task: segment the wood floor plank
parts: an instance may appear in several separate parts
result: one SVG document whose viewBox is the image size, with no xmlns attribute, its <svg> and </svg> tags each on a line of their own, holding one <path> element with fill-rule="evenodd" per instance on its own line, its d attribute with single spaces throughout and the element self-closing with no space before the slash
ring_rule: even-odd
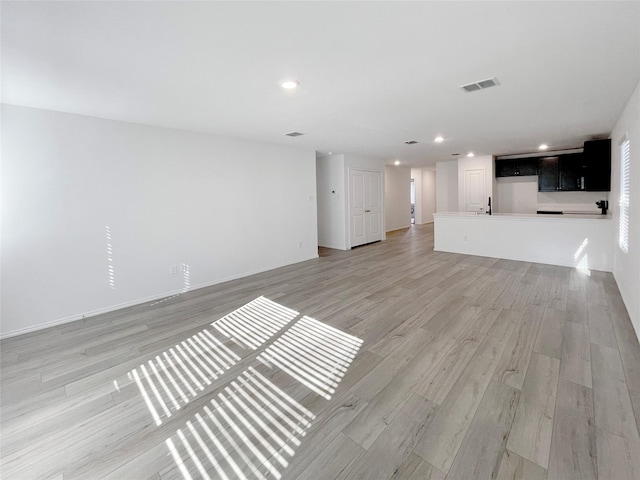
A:
<svg viewBox="0 0 640 480">
<path fill-rule="evenodd" d="M 634 390 L 629 390 L 630 397 L 635 416 L 637 428 L 640 433 L 640 391 Z"/>
<path fill-rule="evenodd" d="M 503 455 L 496 480 L 547 480 L 547 470 L 532 462 L 508 450 L 506 450 Z"/>
<path fill-rule="evenodd" d="M 593 378 L 593 388 L 596 434 L 596 447 L 598 454 L 598 472 L 613 473 L 619 473 L 617 469 L 624 467 L 624 471 L 633 473 L 633 477 L 618 477 L 622 478 L 640 478 L 640 438 L 631 400 L 618 350 L 592 343 L 591 347 Z"/>
<path fill-rule="evenodd" d="M 449 393 L 447 400 L 442 404 L 431 423 L 415 447 L 414 452 L 422 458 L 443 472 L 448 473 L 480 402 L 496 367 L 496 361 L 483 356 L 476 356 L 469 364 Z"/>
<path fill-rule="evenodd" d="M 608 308 L 609 307 L 593 303 L 588 303 L 588 313 L 590 337 L 591 344 L 593 343 L 617 349 L 618 347 Z"/>
<path fill-rule="evenodd" d="M 332 400 L 331 405 L 315 418 L 309 431 L 305 436 L 295 455 L 286 469 L 286 478 L 296 478 L 330 445 L 346 425 L 350 422 L 365 408 L 367 404 L 351 393 L 346 391 L 341 397 Z"/>
<path fill-rule="evenodd" d="M 380 393 L 374 397 L 359 415 L 344 429 L 344 433 L 367 450 L 396 416 L 411 396 L 417 391 L 431 371 L 435 368 L 443 357 L 451 348 L 455 342 L 452 338 L 439 334 L 425 344 L 423 349 L 412 360 L 406 367 L 402 369 Z"/>
<path fill-rule="evenodd" d="M 344 434 L 340 433 L 296 478 L 300 480 L 314 478 L 338 478 L 343 477 L 350 472 L 358 458 L 363 454 L 364 449 Z"/>
<path fill-rule="evenodd" d="M 533 351 L 557 359 L 561 359 L 562 336 L 564 320 L 564 312 L 549 307 L 545 308 L 541 324 L 539 328 L 538 334 Z"/>
<path fill-rule="evenodd" d="M 553 421 L 559 373 L 560 363 L 557 359 L 536 353 L 534 353 L 526 375 L 525 381 L 513 424 L 507 444 L 509 450 L 547 469 L 553 428 Z"/>
<path fill-rule="evenodd" d="M 506 449 L 507 439 L 515 413 L 520 391 L 498 382 L 493 381 L 489 385 L 467 432 L 461 446 L 449 471 L 447 478 L 451 480 L 456 479 L 462 480 L 466 479 L 495 478 L 498 473 L 503 455 Z"/>
<path fill-rule="evenodd" d="M 417 390 L 417 392 L 437 404 L 441 404 L 449 394 L 451 390 L 475 354 L 479 346 L 479 341 L 475 340 L 460 340 L 455 342 L 435 368 L 431 370 Z"/>
<path fill-rule="evenodd" d="M 390 478 L 390 480 L 444 480 L 446 475 L 413 453 L 411 453 L 405 462 L 399 467 L 395 471 Z"/>
<path fill-rule="evenodd" d="M 530 307 L 524 314 L 507 343 L 505 350 L 498 363 L 495 373 L 495 379 L 501 382 L 518 389 L 522 388 L 525 376 L 527 370 L 542 317 L 544 313 L 544 308 L 539 306 L 534 307 Z"/>
<path fill-rule="evenodd" d="M 567 298 L 567 306 L 565 314 L 565 321 L 588 325 L 587 298 L 584 292 L 573 291 L 569 290 Z"/>
<path fill-rule="evenodd" d="M 494 322 L 481 342 L 477 351 L 478 355 L 486 356 L 492 359 L 499 360 L 504 352 L 508 341 L 516 327 L 522 318 L 522 313 L 515 310 L 507 309 L 502 309 Z"/>
<path fill-rule="evenodd" d="M 560 378 L 566 380 L 591 388 L 592 386 L 592 379 L 589 334 L 588 326 L 572 322 L 565 322 L 563 326 L 562 341 L 562 349 L 560 367 Z"/>
<path fill-rule="evenodd" d="M 383 389 L 404 366 L 408 364 L 411 360 L 420 350 L 424 343 L 433 338 L 433 334 L 424 330 L 419 329 L 414 336 L 410 337 L 351 388 L 352 392 L 365 401 L 370 401 Z"/>
<path fill-rule="evenodd" d="M 598 429 L 597 433 L 598 469 L 598 478 L 605 479 L 619 479 L 630 480 L 639 478 L 640 472 L 638 468 L 638 450 L 632 447 L 626 439 L 603 430 Z"/>
<path fill-rule="evenodd" d="M 625 306 L 619 294 L 617 295 L 608 295 L 607 300 L 609 307 L 609 312 L 615 334 L 625 373 L 626 381 L 629 389 L 640 391 L 640 345 L 633 326 L 628 320 L 629 317 Z"/>
<path fill-rule="evenodd" d="M 594 423 L 593 394 L 590 388 L 561 379 L 558 388 L 554 418 L 554 424 L 551 445 L 551 451 L 548 468 L 548 480 L 562 480 L 573 477 L 588 480 L 598 478 L 597 470 L 596 435 Z"/>
<path fill-rule="evenodd" d="M 362 456 L 358 460 L 348 475 L 343 478 L 356 479 L 390 478 L 404 463 L 409 456 L 418 440 L 429 424 L 438 408 L 434 403 L 416 394 L 407 401 L 402 409 L 385 430 Z M 391 444 L 395 448 L 388 448 Z"/>
</svg>

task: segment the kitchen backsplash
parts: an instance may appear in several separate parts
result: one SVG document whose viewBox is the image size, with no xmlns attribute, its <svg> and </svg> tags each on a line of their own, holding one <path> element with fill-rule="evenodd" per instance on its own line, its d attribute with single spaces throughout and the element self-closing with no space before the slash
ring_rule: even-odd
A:
<svg viewBox="0 0 640 480">
<path fill-rule="evenodd" d="M 534 213 L 538 210 L 565 211 L 590 212 L 599 213 L 600 211 L 595 202 L 601 200 L 611 200 L 608 192 L 538 192 L 537 176 L 529 176 L 525 177 L 505 177 L 497 179 L 497 201 L 494 208 L 495 213 Z"/>
</svg>

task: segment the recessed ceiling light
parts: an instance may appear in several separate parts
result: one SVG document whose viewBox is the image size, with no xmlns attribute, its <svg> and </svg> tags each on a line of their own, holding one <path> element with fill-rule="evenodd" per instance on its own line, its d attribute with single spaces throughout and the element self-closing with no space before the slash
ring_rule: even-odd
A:
<svg viewBox="0 0 640 480">
<path fill-rule="evenodd" d="M 548 145 L 546 144 L 542 144 L 538 147 L 540 151 L 541 150 L 546 150 L 548 149 Z"/>
<path fill-rule="evenodd" d="M 472 152 L 470 152 L 465 156 L 470 157 L 474 157 L 474 153 Z"/>
<path fill-rule="evenodd" d="M 445 139 L 441 136 L 437 136 L 436 138 L 435 136 L 434 142 L 439 143 L 443 142 L 444 140 Z"/>
<path fill-rule="evenodd" d="M 300 81 L 288 79 L 290 80 L 285 80 L 280 83 L 281 87 L 289 90 L 297 88 L 299 86 L 299 82 Z"/>
<path fill-rule="evenodd" d="M 398 166 L 399 164 L 400 166 L 400 162 L 399 160 L 395 160 L 394 165 Z"/>
</svg>

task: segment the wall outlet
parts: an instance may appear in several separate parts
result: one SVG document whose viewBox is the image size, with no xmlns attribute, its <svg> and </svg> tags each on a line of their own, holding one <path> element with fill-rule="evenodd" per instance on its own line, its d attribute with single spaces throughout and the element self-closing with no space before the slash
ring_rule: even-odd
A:
<svg viewBox="0 0 640 480">
<path fill-rule="evenodd" d="M 172 275 L 174 275 L 178 274 L 178 267 L 177 265 L 173 265 L 170 267 L 170 271 Z"/>
</svg>

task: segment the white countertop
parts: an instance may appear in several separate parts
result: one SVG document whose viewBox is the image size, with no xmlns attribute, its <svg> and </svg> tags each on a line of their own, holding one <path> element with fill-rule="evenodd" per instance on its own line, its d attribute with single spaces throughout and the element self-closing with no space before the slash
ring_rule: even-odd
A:
<svg viewBox="0 0 640 480">
<path fill-rule="evenodd" d="M 443 212 L 433 214 L 434 217 L 457 217 L 461 218 L 465 217 L 483 219 L 481 218 L 492 219 L 517 219 L 528 220 L 532 219 L 541 220 L 582 220 L 593 221 L 612 220 L 611 213 L 606 215 L 587 213 L 581 214 L 577 213 L 567 214 L 539 214 L 533 213 L 529 214 L 523 213 L 494 213 L 490 215 L 483 213 L 476 214 L 475 212 Z"/>
</svg>

